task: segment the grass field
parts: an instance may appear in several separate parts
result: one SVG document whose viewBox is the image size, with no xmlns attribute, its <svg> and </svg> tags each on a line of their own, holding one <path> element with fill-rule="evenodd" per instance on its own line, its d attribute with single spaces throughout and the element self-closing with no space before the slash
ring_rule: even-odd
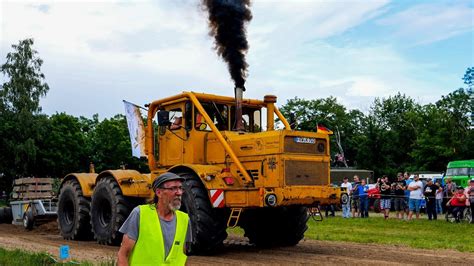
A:
<svg viewBox="0 0 474 266">
<path fill-rule="evenodd" d="M 26 252 L 19 250 L 15 250 L 11 251 L 0 248 L 0 265 L 11 265 L 32 266 L 45 265 L 43 266 L 70 265 L 79 265 L 79 262 L 71 261 L 62 263 L 55 261 L 57 260 L 48 254 L 44 253 L 36 253 Z M 80 265 L 87 265 L 85 266 L 94 265 L 102 265 L 104 266 L 115 265 L 114 262 L 104 262 L 99 264 L 81 261 Z"/>
<path fill-rule="evenodd" d="M 308 229 L 305 235 L 306 239 L 368 243 L 385 244 L 428 249 L 451 249 L 466 252 L 474 252 L 474 225 L 464 223 L 458 224 L 445 222 L 444 215 L 441 220 L 431 221 L 424 219 L 408 221 L 393 219 L 384 220 L 382 216 L 365 219 L 356 218 L 354 219 L 344 219 L 341 217 L 335 217 L 325 218 L 323 222 L 316 222 L 311 219 L 308 222 Z M 229 230 L 230 234 L 243 235 L 243 230 L 239 228 Z"/>
<path fill-rule="evenodd" d="M 456 224 L 447 222 L 443 219 L 441 220 L 431 221 L 424 219 L 408 221 L 393 219 L 384 220 L 382 217 L 371 217 L 367 219 L 344 219 L 340 217 L 330 217 L 321 222 L 316 222 L 310 219 L 308 223 L 308 230 L 304 236 L 309 239 L 336 241 L 346 241 L 364 243 L 372 243 L 398 245 L 428 249 L 452 249 L 464 252 L 474 252 L 474 225 L 465 223 Z"/>
</svg>

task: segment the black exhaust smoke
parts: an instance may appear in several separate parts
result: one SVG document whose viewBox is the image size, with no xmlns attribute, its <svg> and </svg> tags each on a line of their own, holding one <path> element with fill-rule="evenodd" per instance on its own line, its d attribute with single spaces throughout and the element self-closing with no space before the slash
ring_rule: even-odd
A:
<svg viewBox="0 0 474 266">
<path fill-rule="evenodd" d="M 235 115 L 235 129 L 239 131 L 243 131 L 241 102 L 245 88 L 245 82 L 247 75 L 247 69 L 248 65 L 245 59 L 245 55 L 248 49 L 248 44 L 246 36 L 245 24 L 249 22 L 253 17 L 249 8 L 250 4 L 250 0 L 202 0 L 204 7 L 208 12 L 208 17 L 210 30 L 209 35 L 215 38 L 215 48 L 218 54 L 227 62 L 229 71 L 235 85 L 236 112 Z"/>
<path fill-rule="evenodd" d="M 210 30 L 209 35 L 215 38 L 215 48 L 218 54 L 227 62 L 229 71 L 236 87 L 245 90 L 245 80 L 247 76 L 247 69 L 248 65 L 245 59 L 245 54 L 248 49 L 248 44 L 246 36 L 245 24 L 249 22 L 252 18 L 251 12 L 249 8 L 250 4 L 250 0 L 202 0 L 204 7 L 208 12 L 208 17 Z"/>
</svg>

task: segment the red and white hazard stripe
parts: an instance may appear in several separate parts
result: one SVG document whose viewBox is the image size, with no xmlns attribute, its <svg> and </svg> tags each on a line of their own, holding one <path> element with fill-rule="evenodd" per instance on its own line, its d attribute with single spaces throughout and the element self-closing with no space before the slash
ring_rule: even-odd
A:
<svg viewBox="0 0 474 266">
<path fill-rule="evenodd" d="M 224 191 L 219 189 L 217 190 L 210 190 L 211 202 L 214 208 L 220 208 L 224 207 Z"/>
</svg>

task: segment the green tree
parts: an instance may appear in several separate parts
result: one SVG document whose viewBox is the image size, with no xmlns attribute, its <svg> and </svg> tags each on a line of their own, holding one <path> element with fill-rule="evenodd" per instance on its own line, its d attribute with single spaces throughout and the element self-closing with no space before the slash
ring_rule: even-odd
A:
<svg viewBox="0 0 474 266">
<path fill-rule="evenodd" d="M 47 94 L 49 87 L 45 81 L 45 76 L 41 72 L 41 68 L 43 61 L 37 56 L 38 52 L 32 48 L 33 44 L 32 38 L 19 41 L 18 45 L 12 45 L 13 51 L 8 53 L 6 57 L 6 62 L 2 64 L 0 70 L 3 74 L 5 78 L 5 82 L 0 86 L 0 135 L 2 136 L 0 142 L 0 171 L 7 177 L 3 179 L 8 187 L 14 177 L 21 176 L 33 175 L 36 168 L 38 149 L 37 142 L 41 137 L 45 119 L 38 115 L 41 110 L 39 102 L 41 97 L 43 97 Z"/>
<path fill-rule="evenodd" d="M 472 143 L 471 134 L 469 127 L 469 96 L 464 89 L 458 89 L 439 100 L 434 104 L 428 104 L 417 114 L 419 133 L 412 151 L 410 154 L 413 159 L 414 167 L 423 170 L 430 170 L 443 171 L 449 161 L 459 159 L 467 159 L 472 153 L 472 145 L 467 144 Z"/>
<path fill-rule="evenodd" d="M 373 169 L 376 175 L 386 174 L 394 177 L 396 172 L 409 169 L 411 164 L 410 159 L 408 155 L 417 137 L 417 127 L 415 119 L 416 117 L 415 113 L 421 106 L 408 96 L 398 93 L 397 95 L 386 98 L 376 98 L 372 106 L 369 114 L 363 126 L 363 135 L 367 136 L 362 138 L 359 147 L 358 160 L 360 161 L 361 167 Z"/>
<path fill-rule="evenodd" d="M 58 113 L 51 116 L 48 121 L 47 132 L 42 142 L 37 145 L 40 147 L 39 158 L 39 162 L 42 168 L 37 171 L 43 176 L 49 175 L 55 177 L 64 177 L 67 173 L 74 172 L 81 172 L 88 171 L 89 163 L 89 159 L 88 155 L 90 152 L 87 142 L 87 137 L 80 119 L 64 113 Z"/>
<path fill-rule="evenodd" d="M 91 160 L 95 165 L 97 171 L 102 171 L 108 169 L 119 169 L 122 165 L 130 169 L 135 169 L 144 172 L 149 170 L 145 162 L 131 156 L 131 146 L 126 119 L 124 115 L 119 114 L 109 119 L 105 119 L 96 126 L 91 138 L 92 145 Z"/>
<path fill-rule="evenodd" d="M 341 137 L 341 145 L 346 158 L 349 164 L 354 164 L 357 153 L 356 147 L 354 144 L 358 141 L 356 137 L 360 132 L 361 128 L 361 122 L 364 118 L 364 114 L 357 110 L 352 110 L 348 112 L 344 106 L 338 103 L 336 97 L 330 97 L 323 99 L 306 100 L 295 97 L 296 98 L 288 100 L 286 104 L 279 109 L 285 117 L 294 116 L 296 123 L 295 127 L 297 130 L 310 131 L 315 131 L 318 124 L 321 124 L 335 131 L 339 130 Z M 332 156 L 340 151 L 336 143 L 336 137 L 331 137 L 331 150 Z"/>
<path fill-rule="evenodd" d="M 464 83 L 467 85 L 469 90 L 472 90 L 474 87 L 474 67 L 469 67 L 468 69 L 467 67 L 465 74 L 463 78 Z"/>
<path fill-rule="evenodd" d="M 32 48 L 33 44 L 33 39 L 26 39 L 20 41 L 18 45 L 12 45 L 14 52 L 9 52 L 6 57 L 6 62 L 1 66 L 0 71 L 7 77 L 7 81 L 1 85 L 0 96 L 3 108 L 16 114 L 28 113 L 29 114 L 35 114 L 41 111 L 39 103 L 40 98 L 46 96 L 49 89 L 48 84 L 44 81 L 45 77 L 41 70 L 43 60 L 37 57 L 38 52 Z"/>
</svg>

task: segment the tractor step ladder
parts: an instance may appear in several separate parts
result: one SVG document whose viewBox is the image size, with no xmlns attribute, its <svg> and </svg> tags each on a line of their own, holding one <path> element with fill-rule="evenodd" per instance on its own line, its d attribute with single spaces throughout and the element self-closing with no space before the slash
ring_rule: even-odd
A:
<svg viewBox="0 0 474 266">
<path fill-rule="evenodd" d="M 308 209 L 308 212 L 310 216 L 311 216 L 313 220 L 319 222 L 323 221 L 323 217 L 320 210 L 319 206 L 317 207 L 313 207 Z"/>
<path fill-rule="evenodd" d="M 233 208 L 231 209 L 231 213 L 230 215 L 227 223 L 227 227 L 234 228 L 236 227 L 240 218 L 240 216 L 243 210 L 242 208 Z"/>
</svg>

